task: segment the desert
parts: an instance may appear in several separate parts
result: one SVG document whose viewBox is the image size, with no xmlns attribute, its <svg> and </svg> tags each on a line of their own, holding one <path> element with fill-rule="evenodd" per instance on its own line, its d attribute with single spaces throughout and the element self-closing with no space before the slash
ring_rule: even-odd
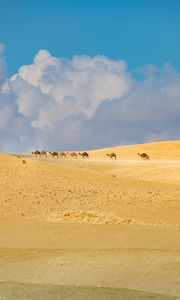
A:
<svg viewBox="0 0 180 300">
<path fill-rule="evenodd" d="M 0 224 L 0 300 L 180 300 L 180 27 L 180 1 L 114 0 L 29 0 L 0 0 Z"/>
<path fill-rule="evenodd" d="M 1 196 L 0 207 L 0 299 L 4 300 L 11 299 L 142 299 L 180 299 L 180 157 L 180 141 L 161 142 L 117 147 L 88 151 L 89 158 L 75 157 L 54 158 L 49 155 L 45 157 L 35 157 L 31 154 L 0 154 L 0 192 Z M 150 159 L 146 161 L 137 156 L 138 151 L 148 153 Z M 109 153 L 115 153 L 118 159 L 114 160 L 105 155 Z"/>
</svg>

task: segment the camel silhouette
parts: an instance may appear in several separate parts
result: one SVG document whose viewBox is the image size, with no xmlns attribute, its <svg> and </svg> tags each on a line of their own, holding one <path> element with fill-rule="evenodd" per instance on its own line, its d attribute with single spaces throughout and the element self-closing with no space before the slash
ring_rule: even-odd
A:
<svg viewBox="0 0 180 300">
<path fill-rule="evenodd" d="M 35 151 L 30 153 L 32 153 L 32 156 L 33 154 L 36 158 L 37 157 L 41 155 L 41 152 L 38 150 Z"/>
<path fill-rule="evenodd" d="M 47 158 L 47 152 L 44 150 L 40 152 L 40 156 L 43 157 L 43 156 Z"/>
<path fill-rule="evenodd" d="M 116 161 L 116 154 L 115 153 L 111 153 L 109 154 L 105 154 L 111 159 L 115 159 Z"/>
<path fill-rule="evenodd" d="M 67 154 L 64 152 L 59 152 L 59 156 L 64 157 L 62 158 L 67 158 Z"/>
<path fill-rule="evenodd" d="M 141 159 L 145 160 L 149 160 L 150 159 L 148 154 L 144 153 L 137 153 L 137 155 L 141 157 Z"/>
<path fill-rule="evenodd" d="M 58 159 L 59 155 L 58 157 L 58 152 L 49 152 L 53 158 L 57 157 Z"/>
<path fill-rule="evenodd" d="M 86 152 L 82 152 L 84 153 L 77 153 L 81 156 L 83 157 L 81 158 L 89 158 L 89 154 Z"/>
<path fill-rule="evenodd" d="M 68 152 L 67 154 L 72 157 L 78 158 L 78 156 L 76 152 Z"/>
</svg>

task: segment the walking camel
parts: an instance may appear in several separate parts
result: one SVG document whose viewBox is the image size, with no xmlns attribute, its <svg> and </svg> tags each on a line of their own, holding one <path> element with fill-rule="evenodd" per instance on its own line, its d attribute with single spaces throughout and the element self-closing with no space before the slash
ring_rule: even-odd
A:
<svg viewBox="0 0 180 300">
<path fill-rule="evenodd" d="M 105 154 L 111 159 L 115 159 L 116 161 L 116 154 L 114 153 L 110 153 L 112 154 Z"/>
<path fill-rule="evenodd" d="M 67 158 L 67 154 L 64 152 L 59 152 L 59 156 L 64 157 L 62 158 Z"/>
<path fill-rule="evenodd" d="M 78 153 L 81 157 L 82 155 L 83 160 L 85 158 L 89 158 L 89 154 L 86 152 L 82 152 L 84 153 Z"/>
<path fill-rule="evenodd" d="M 141 159 L 145 160 L 149 160 L 150 159 L 148 154 L 144 153 L 137 153 L 137 156 L 138 154 L 141 158 Z"/>
<path fill-rule="evenodd" d="M 30 153 L 32 153 L 32 156 L 33 154 L 36 158 L 37 157 L 41 155 L 41 152 L 38 150 L 35 151 Z"/>
<path fill-rule="evenodd" d="M 40 152 L 40 156 L 43 157 L 43 156 L 47 158 L 47 152 L 43 150 L 43 151 Z"/>
<path fill-rule="evenodd" d="M 75 157 L 77 160 L 78 156 L 76 152 L 69 152 L 71 153 L 68 152 L 67 154 L 72 157 Z"/>
<path fill-rule="evenodd" d="M 49 152 L 53 158 L 57 157 L 58 159 L 58 152 Z"/>
</svg>

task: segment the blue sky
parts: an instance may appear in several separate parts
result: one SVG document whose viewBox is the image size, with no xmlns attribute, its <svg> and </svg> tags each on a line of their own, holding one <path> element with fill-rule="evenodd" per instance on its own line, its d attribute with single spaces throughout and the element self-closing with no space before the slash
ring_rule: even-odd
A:
<svg viewBox="0 0 180 300">
<path fill-rule="evenodd" d="M 37 149 L 44 149 L 50 151 L 82 150 L 102 148 L 111 146 L 141 143 L 164 140 L 179 140 L 180 115 L 180 0 L 48 0 L 0 0 L 0 152 L 25 152 Z"/>
<path fill-rule="evenodd" d="M 6 56 L 8 72 L 9 76 L 16 72 L 21 65 L 30 64 L 35 54 L 41 49 L 46 49 L 53 55 L 57 57 L 70 57 L 76 54 L 93 55 L 102 54 L 114 59 L 122 59 L 127 61 L 130 70 L 142 66 L 149 64 L 154 64 L 160 66 L 166 62 L 170 62 L 176 69 L 180 70 L 180 62 L 179 58 L 180 48 L 180 1 L 176 0 L 77 0 L 14 0 L 0 0 L 0 42 L 6 44 Z"/>
</svg>

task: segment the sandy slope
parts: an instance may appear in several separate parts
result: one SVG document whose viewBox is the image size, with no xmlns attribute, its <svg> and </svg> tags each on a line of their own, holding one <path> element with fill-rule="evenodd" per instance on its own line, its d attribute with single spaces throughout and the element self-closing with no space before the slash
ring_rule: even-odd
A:
<svg viewBox="0 0 180 300">
<path fill-rule="evenodd" d="M 145 292 L 139 291 L 120 288 L 114 288 L 84 287 L 64 286 L 41 284 L 32 284 L 14 283 L 9 282 L 0 284 L 0 289 L 1 293 L 0 300 L 9 299 L 15 299 L 22 300 L 20 299 L 37 300 L 47 300 L 51 299 L 56 300 L 67 300 L 71 299 L 76 300 L 110 300 L 124 299 L 133 300 L 144 300 L 142 299 L 151 300 L 177 300 L 178 298 L 176 297 Z"/>
<path fill-rule="evenodd" d="M 96 158 L 98 158 L 105 157 L 106 153 L 109 153 L 114 152 L 117 154 L 117 158 L 120 159 L 137 159 L 137 153 L 140 152 L 146 152 L 150 157 L 150 159 L 157 160 L 180 160 L 180 141 L 178 140 L 176 141 L 171 141 L 159 142 L 143 144 L 132 145 L 116 147 L 101 149 L 99 149 L 95 151 L 90 151 L 91 155 L 91 157 Z"/>
<path fill-rule="evenodd" d="M 0 260 L 0 299 L 69 299 L 126 299 L 179 299 L 180 295 L 180 164 L 180 141 L 121 147 L 90 151 L 90 160 L 77 159 L 34 159 L 29 155 L 14 156 L 4 154 L 0 154 Z M 147 152 L 152 160 L 146 162 L 138 159 L 135 152 Z M 110 161 L 104 154 L 114 151 L 120 160 Z M 12 291 L 16 288 L 16 293 Z"/>
</svg>

